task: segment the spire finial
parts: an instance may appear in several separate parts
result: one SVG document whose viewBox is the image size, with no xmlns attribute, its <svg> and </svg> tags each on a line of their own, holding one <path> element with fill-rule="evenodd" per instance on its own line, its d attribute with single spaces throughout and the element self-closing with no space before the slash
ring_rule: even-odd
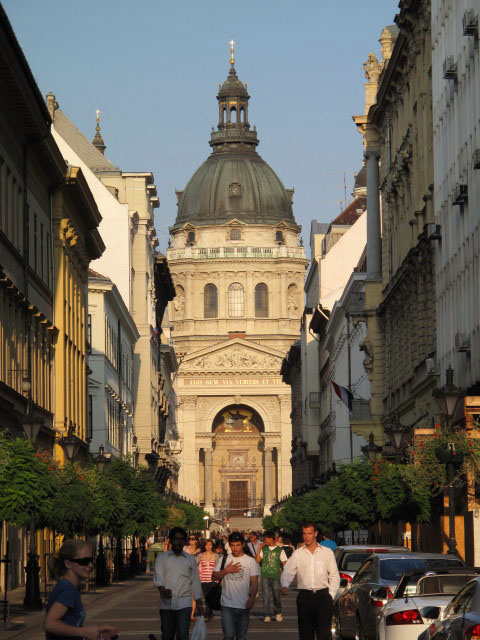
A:
<svg viewBox="0 0 480 640">
<path fill-rule="evenodd" d="M 230 44 L 230 63 L 232 67 L 234 66 L 235 62 L 234 55 L 234 51 L 235 41 L 232 39 L 229 44 Z"/>
<path fill-rule="evenodd" d="M 106 148 L 102 137 L 100 131 L 100 115 L 101 111 L 97 108 L 95 112 L 96 114 L 96 132 L 92 143 L 103 155 Z"/>
</svg>

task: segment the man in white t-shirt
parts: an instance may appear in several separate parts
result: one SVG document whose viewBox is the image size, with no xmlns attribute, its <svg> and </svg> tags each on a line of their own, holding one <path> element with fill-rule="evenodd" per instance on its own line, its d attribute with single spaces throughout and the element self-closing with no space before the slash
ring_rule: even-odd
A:
<svg viewBox="0 0 480 640">
<path fill-rule="evenodd" d="M 223 640 L 245 640 L 249 623 L 249 613 L 254 604 L 258 586 L 259 569 L 255 559 L 245 554 L 243 550 L 245 542 L 241 533 L 235 532 L 228 537 L 231 553 L 228 557 L 223 570 L 221 570 L 222 558 L 218 560 L 211 580 L 222 580 L 221 613 L 221 618 L 223 634 Z"/>
</svg>

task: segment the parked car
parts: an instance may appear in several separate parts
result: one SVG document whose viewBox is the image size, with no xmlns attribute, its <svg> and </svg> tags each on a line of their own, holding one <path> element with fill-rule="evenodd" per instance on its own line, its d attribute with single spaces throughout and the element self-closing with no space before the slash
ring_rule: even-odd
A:
<svg viewBox="0 0 480 640">
<path fill-rule="evenodd" d="M 396 553 L 409 553 L 409 549 L 401 546 L 393 545 L 347 545 L 339 546 L 334 552 L 337 565 L 340 574 L 341 584 L 336 596 L 337 600 L 351 583 L 355 574 L 365 560 L 373 554 L 383 553 L 387 553 L 391 554 Z"/>
<path fill-rule="evenodd" d="M 422 633 L 422 640 L 474 640 L 480 638 L 480 576 L 468 582 L 451 601 L 444 611 L 440 619 L 430 625 L 427 631 Z"/>
<path fill-rule="evenodd" d="M 377 620 L 380 610 L 389 599 L 393 599 L 393 594 L 402 575 L 407 571 L 415 569 L 432 570 L 442 566 L 462 567 L 463 563 L 459 558 L 440 554 L 416 553 L 409 552 L 404 554 L 376 554 L 369 557 L 358 570 L 350 586 L 336 601 L 334 615 L 335 638 L 354 638 L 360 640 L 376 640 L 377 626 Z"/>
<path fill-rule="evenodd" d="M 480 574 L 480 569 L 470 568 L 438 568 L 434 571 L 414 570 L 407 571 L 401 578 L 395 591 L 393 599 L 389 600 L 379 611 L 377 633 L 379 640 L 417 640 L 419 633 L 427 629 L 433 622 L 439 618 L 454 596 L 473 578 Z"/>
</svg>

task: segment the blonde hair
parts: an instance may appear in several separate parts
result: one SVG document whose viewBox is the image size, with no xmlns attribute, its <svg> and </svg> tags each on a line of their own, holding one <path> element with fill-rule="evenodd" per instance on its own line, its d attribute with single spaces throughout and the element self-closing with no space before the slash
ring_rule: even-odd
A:
<svg viewBox="0 0 480 640">
<path fill-rule="evenodd" d="M 58 580 L 66 573 L 67 569 L 65 566 L 65 560 L 73 560 L 81 549 L 90 545 L 84 540 L 66 540 L 58 551 L 50 554 L 47 565 L 50 578 Z"/>
</svg>

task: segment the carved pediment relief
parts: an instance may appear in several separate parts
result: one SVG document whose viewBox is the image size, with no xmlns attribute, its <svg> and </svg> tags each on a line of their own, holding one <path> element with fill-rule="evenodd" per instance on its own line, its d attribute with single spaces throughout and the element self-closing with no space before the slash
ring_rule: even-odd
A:
<svg viewBox="0 0 480 640">
<path fill-rule="evenodd" d="M 279 373 L 282 361 L 282 355 L 277 355 L 269 350 L 248 345 L 243 341 L 229 341 L 228 345 L 216 349 L 201 353 L 196 356 L 192 354 L 189 358 L 185 360 L 182 366 L 182 373 L 186 371 L 211 372 L 224 372 L 240 371 L 244 372 L 248 371 L 257 372 L 266 370 L 272 373 Z"/>
</svg>

